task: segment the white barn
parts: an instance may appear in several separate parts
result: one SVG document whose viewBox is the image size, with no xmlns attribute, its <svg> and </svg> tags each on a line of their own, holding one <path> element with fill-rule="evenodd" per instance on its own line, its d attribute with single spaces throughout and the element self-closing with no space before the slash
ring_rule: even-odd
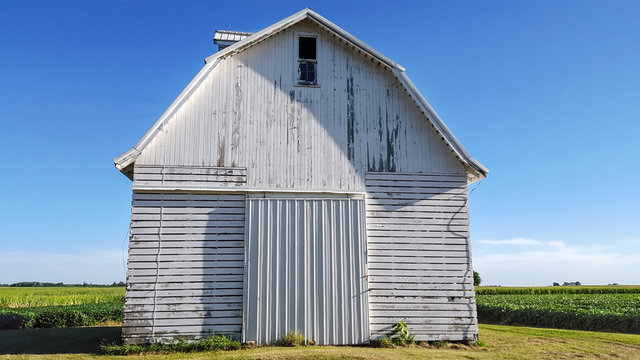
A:
<svg viewBox="0 0 640 360">
<path fill-rule="evenodd" d="M 360 344 L 387 334 L 394 323 L 404 320 L 417 340 L 476 340 L 477 334 L 466 185 L 485 177 L 488 170 L 470 157 L 404 73 L 405 69 L 308 8 L 256 33 L 216 32 L 219 51 L 206 59 L 204 67 L 137 144 L 114 160 L 116 168 L 134 181 L 123 337 L 129 343 L 229 334 L 242 341 L 273 342 L 289 331 L 297 331 L 320 344 Z"/>
</svg>

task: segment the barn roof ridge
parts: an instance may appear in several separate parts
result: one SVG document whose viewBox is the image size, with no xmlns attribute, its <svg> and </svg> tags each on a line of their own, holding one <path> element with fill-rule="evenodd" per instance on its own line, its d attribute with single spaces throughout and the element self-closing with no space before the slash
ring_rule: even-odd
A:
<svg viewBox="0 0 640 360">
<path fill-rule="evenodd" d="M 204 66 L 174 101 L 153 125 L 133 147 L 115 158 L 114 163 L 115 167 L 124 173 L 126 168 L 131 165 L 171 117 L 190 96 L 199 85 L 223 58 L 233 55 L 256 43 L 261 41 L 306 19 L 311 19 L 346 40 L 389 68 L 416 103 L 439 135 L 455 154 L 458 159 L 469 169 L 473 176 L 469 177 L 471 182 L 485 177 L 490 171 L 468 153 L 407 76 L 403 67 L 374 49 L 338 26 L 307 7 L 300 11 L 221 50 L 206 58 Z"/>
</svg>

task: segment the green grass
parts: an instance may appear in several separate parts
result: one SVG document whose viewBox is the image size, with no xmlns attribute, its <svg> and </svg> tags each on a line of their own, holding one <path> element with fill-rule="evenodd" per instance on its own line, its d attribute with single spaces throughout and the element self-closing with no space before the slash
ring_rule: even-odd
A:
<svg viewBox="0 0 640 360">
<path fill-rule="evenodd" d="M 139 345 L 137 344 L 102 344 L 99 350 L 103 353 L 113 355 L 127 355 L 151 353 L 159 354 L 176 353 L 176 352 L 183 353 L 222 350 L 228 351 L 241 349 L 241 343 L 230 338 L 224 335 L 212 335 L 214 336 L 193 341 L 176 340 L 169 343 L 155 343 Z"/>
<path fill-rule="evenodd" d="M 35 307 L 54 306 L 73 305 L 124 302 L 125 287 L 97 287 L 93 288 L 89 287 L 0 287 L 0 309 L 31 308 Z"/>
<path fill-rule="evenodd" d="M 638 359 L 640 352 L 640 335 L 620 334 L 480 324 L 479 329 L 483 346 L 469 346 L 445 343 L 434 346 L 418 346 L 394 348 L 312 346 L 294 347 L 259 347 L 234 351 L 211 351 L 192 353 L 146 354 L 131 356 L 97 355 L 98 345 L 102 337 L 113 338 L 119 333 L 119 328 L 88 328 L 66 329 L 30 329 L 5 331 L 0 333 L 0 353 L 26 354 L 28 355 L 8 355 L 0 357 L 8 360 L 21 359 L 36 359 L 40 360 L 57 359 L 67 360 L 76 359 L 126 360 L 137 359 L 169 360 L 180 359 L 190 360 L 219 359 L 272 359 L 446 359 L 583 359 L 595 358 Z M 95 349 L 90 353 L 86 349 L 92 345 Z"/>
</svg>

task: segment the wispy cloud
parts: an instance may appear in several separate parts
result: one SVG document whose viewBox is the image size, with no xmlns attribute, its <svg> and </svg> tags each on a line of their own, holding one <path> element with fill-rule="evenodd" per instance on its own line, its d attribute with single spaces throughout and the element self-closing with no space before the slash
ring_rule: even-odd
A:
<svg viewBox="0 0 640 360">
<path fill-rule="evenodd" d="M 564 242 L 558 241 L 550 241 L 546 242 L 532 239 L 524 238 L 513 238 L 515 239 L 501 240 L 479 240 L 476 242 L 480 244 L 491 245 L 501 245 L 524 246 L 540 246 L 561 247 L 565 246 Z"/>
<path fill-rule="evenodd" d="M 75 253 L 71 254 L 42 252 L 13 251 L 7 252 L 0 251 L 0 283 L 11 283 L 23 281 L 62 282 L 69 283 L 81 283 L 85 281 L 95 283 L 110 283 L 114 281 L 123 281 L 125 277 L 125 271 L 123 265 L 123 255 L 121 251 L 115 250 L 104 250 L 82 253 Z"/>
<path fill-rule="evenodd" d="M 525 248 L 509 253 L 503 251 L 496 253 L 496 247 L 481 249 L 476 248 L 481 255 L 474 257 L 474 268 L 479 271 L 488 284 L 513 285 L 549 285 L 553 282 L 576 281 L 592 284 L 605 284 L 614 282 L 628 284 L 640 284 L 640 276 L 637 270 L 640 266 L 640 253 L 637 248 L 625 251 L 607 247 L 583 246 L 571 246 L 559 241 L 547 241 L 531 240 L 525 243 L 518 239 L 513 239 L 500 242 L 485 242 L 481 241 L 477 243 L 489 245 L 501 244 L 534 245 L 539 245 L 531 250 Z"/>
<path fill-rule="evenodd" d="M 515 239 L 503 240 L 479 240 L 476 242 L 480 244 L 495 245 L 513 245 L 517 246 L 528 245 L 538 245 L 542 243 L 538 241 L 530 239 L 522 238 L 513 238 Z"/>
</svg>

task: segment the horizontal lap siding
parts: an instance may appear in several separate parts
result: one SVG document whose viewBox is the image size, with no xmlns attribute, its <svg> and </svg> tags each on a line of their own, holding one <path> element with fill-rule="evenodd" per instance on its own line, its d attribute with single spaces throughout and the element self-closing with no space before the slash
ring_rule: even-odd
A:
<svg viewBox="0 0 640 360">
<path fill-rule="evenodd" d="M 463 175 L 439 175 L 380 173 L 366 173 L 367 197 L 367 219 L 369 292 L 371 334 L 372 338 L 388 335 L 393 324 L 402 321 L 408 324 L 410 332 L 420 341 L 445 340 L 466 340 L 475 339 L 477 335 L 477 326 L 469 236 L 466 179 Z"/>
<path fill-rule="evenodd" d="M 214 167 L 182 166 L 165 166 L 135 165 L 133 188 L 138 189 L 150 188 L 155 189 L 182 189 L 186 190 L 191 189 L 197 190 L 237 188 L 246 188 L 246 168 Z"/>
<path fill-rule="evenodd" d="M 215 333 L 223 333 L 237 336 L 241 333 L 243 282 L 245 194 L 236 194 L 133 193 L 132 217 L 123 331 L 125 341 L 134 343 L 154 340 L 168 340 L 179 337 L 196 338 Z"/>
</svg>

